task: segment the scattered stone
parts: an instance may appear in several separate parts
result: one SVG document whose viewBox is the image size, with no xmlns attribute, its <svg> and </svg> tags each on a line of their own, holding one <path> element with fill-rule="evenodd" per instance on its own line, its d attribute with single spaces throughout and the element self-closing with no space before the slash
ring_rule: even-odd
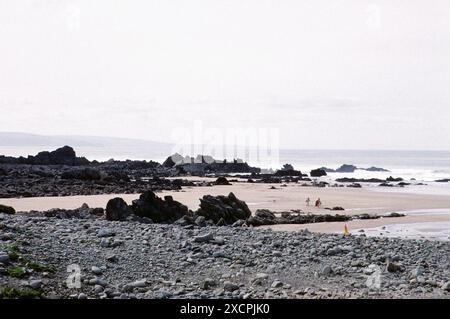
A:
<svg viewBox="0 0 450 319">
<path fill-rule="evenodd" d="M 204 290 L 210 289 L 212 287 L 216 286 L 216 281 L 210 278 L 207 278 L 200 283 L 200 288 Z"/>
<path fill-rule="evenodd" d="M 447 281 L 442 287 L 442 289 L 446 291 L 450 291 L 450 281 Z"/>
<path fill-rule="evenodd" d="M 100 268 L 96 266 L 92 266 L 91 269 L 92 273 L 96 275 L 101 275 L 103 272 Z"/>
<path fill-rule="evenodd" d="M 328 265 L 327 265 L 323 267 L 321 271 L 322 275 L 327 276 L 331 274 L 332 274 L 333 270 L 332 272 L 332 267 Z"/>
<path fill-rule="evenodd" d="M 112 255 L 108 255 L 107 254 L 106 259 L 108 262 L 113 262 L 113 263 L 118 261 L 118 259 L 116 255 L 114 254 L 110 254 Z"/>
<path fill-rule="evenodd" d="M 103 228 L 98 231 L 97 236 L 101 238 L 104 237 L 111 237 L 115 236 L 115 231 L 109 228 Z"/>
<path fill-rule="evenodd" d="M 227 291 L 234 291 L 239 289 L 239 286 L 237 284 L 227 281 L 225 281 L 224 284 L 224 290 Z"/>
<path fill-rule="evenodd" d="M 7 265 L 10 261 L 10 258 L 8 254 L 1 252 L 0 253 L 0 263 L 5 264 L 3 265 Z"/>
<path fill-rule="evenodd" d="M 271 284 L 271 288 L 278 288 L 283 287 L 283 282 L 279 281 L 280 280 L 276 280 Z"/>
<path fill-rule="evenodd" d="M 195 237 L 194 238 L 194 242 L 202 243 L 211 241 L 215 238 L 214 237 L 212 233 L 208 233 L 203 235 L 199 235 Z"/>
<path fill-rule="evenodd" d="M 42 285 L 42 280 L 38 279 L 34 280 L 31 280 L 29 284 L 30 287 L 34 289 L 40 289 Z"/>
<path fill-rule="evenodd" d="M 395 263 L 388 259 L 386 263 L 386 270 L 389 272 L 398 272 L 402 271 L 402 269 L 401 265 Z"/>
</svg>

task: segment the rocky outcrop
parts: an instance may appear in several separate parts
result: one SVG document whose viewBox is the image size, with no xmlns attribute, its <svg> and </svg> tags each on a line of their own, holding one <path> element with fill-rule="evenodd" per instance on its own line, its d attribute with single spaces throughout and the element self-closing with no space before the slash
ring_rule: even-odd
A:
<svg viewBox="0 0 450 319">
<path fill-rule="evenodd" d="M 383 168 L 375 167 L 368 167 L 370 168 L 365 168 L 364 170 L 372 172 L 389 172 L 389 170 Z"/>
<path fill-rule="evenodd" d="M 388 182 L 399 182 L 403 181 L 403 178 L 395 178 L 391 176 L 390 176 L 385 180 Z"/>
<path fill-rule="evenodd" d="M 106 208 L 105 215 L 107 220 L 116 221 L 122 221 L 127 219 L 133 212 L 131 209 L 123 199 L 118 197 L 112 199 L 108 201 Z"/>
<path fill-rule="evenodd" d="M 285 212 L 277 213 L 281 216 L 276 216 L 276 214 L 268 210 L 256 210 L 255 215 L 247 219 L 246 224 L 248 225 L 257 226 L 279 224 L 305 224 L 323 222 L 349 221 L 352 217 L 347 215 L 343 215 L 335 214 L 337 215 L 323 214 L 314 214 L 299 212 Z"/>
<path fill-rule="evenodd" d="M 310 171 L 310 176 L 313 177 L 318 177 L 327 176 L 327 172 L 323 169 L 319 168 L 320 169 L 315 169 Z"/>
<path fill-rule="evenodd" d="M 336 179 L 336 182 L 343 183 L 381 183 L 385 182 L 385 180 L 376 178 L 365 179 L 361 178 L 350 178 L 344 177 L 346 178 L 340 178 Z"/>
<path fill-rule="evenodd" d="M 92 181 L 95 180 L 99 180 L 102 178 L 102 174 L 97 169 L 91 168 L 83 168 L 79 169 L 75 169 L 64 172 L 61 176 L 62 179 L 69 179 L 88 180 Z"/>
<path fill-rule="evenodd" d="M 40 152 L 34 156 L 29 156 L 26 158 L 22 157 L 16 158 L 12 157 L 0 156 L 0 163 L 11 164 L 18 164 L 41 165 L 64 165 L 71 166 L 84 165 L 88 165 L 89 161 L 85 158 L 81 157 L 76 157 L 76 154 L 72 147 L 68 146 L 64 146 L 53 151 L 46 151 Z"/>
<path fill-rule="evenodd" d="M 214 223 L 218 223 L 220 219 L 227 224 L 230 225 L 239 220 L 247 219 L 251 216 L 251 212 L 246 203 L 236 198 L 236 197 L 233 193 L 229 193 L 228 197 L 223 195 L 217 196 L 205 195 L 200 200 L 200 208 L 196 212 L 197 215 L 205 217 L 206 220 L 212 220 Z"/>
<path fill-rule="evenodd" d="M 8 214 L 11 215 L 15 214 L 15 210 L 14 208 L 9 206 L 3 205 L 0 204 L 0 213 Z"/>
<path fill-rule="evenodd" d="M 213 183 L 216 185 L 233 185 L 224 177 L 218 177 L 216 181 Z"/>
<path fill-rule="evenodd" d="M 289 164 L 284 164 L 282 169 L 279 170 L 275 172 L 274 176 L 296 176 L 300 177 L 302 176 L 302 172 L 297 170 L 295 170 L 293 166 Z"/>
<path fill-rule="evenodd" d="M 157 196 L 151 191 L 147 191 L 140 195 L 139 199 L 134 200 L 131 207 L 135 215 L 142 217 L 150 218 L 153 222 L 158 223 L 172 223 L 186 215 L 190 214 L 188 207 L 184 205 L 174 200 L 173 200 L 172 196 L 165 196 L 163 200 Z"/>
<path fill-rule="evenodd" d="M 248 164 L 238 159 L 233 160 L 232 162 L 228 162 L 225 160 L 215 160 L 212 156 L 204 155 L 198 155 L 195 157 L 183 156 L 177 153 L 167 158 L 163 163 L 162 166 L 170 169 L 175 167 L 179 174 L 185 174 L 187 173 L 195 175 L 201 175 L 209 173 L 247 173 L 260 172 L 259 168 L 249 166 Z"/>
<path fill-rule="evenodd" d="M 353 165 L 343 164 L 343 165 L 336 169 L 335 172 L 340 173 L 351 173 L 356 172 L 354 171 L 358 169 L 357 167 Z"/>
</svg>

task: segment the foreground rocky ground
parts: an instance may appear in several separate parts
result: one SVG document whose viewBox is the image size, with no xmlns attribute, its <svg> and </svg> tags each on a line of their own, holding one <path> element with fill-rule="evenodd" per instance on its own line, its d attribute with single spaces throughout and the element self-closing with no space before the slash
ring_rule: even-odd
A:
<svg viewBox="0 0 450 319">
<path fill-rule="evenodd" d="M 0 214 L 0 295 L 4 298 L 25 297 L 66 298 L 450 298 L 450 243 L 418 240 L 405 240 L 314 234 L 308 232 L 288 233 L 243 227 L 182 225 L 178 224 L 148 224 L 130 221 L 108 221 L 102 218 L 62 219 L 51 217 Z M 367 288 L 367 278 L 376 278 L 378 266 L 380 270 L 380 288 Z M 81 288 L 67 288 L 67 279 L 76 284 L 78 266 L 81 273 Z"/>
</svg>

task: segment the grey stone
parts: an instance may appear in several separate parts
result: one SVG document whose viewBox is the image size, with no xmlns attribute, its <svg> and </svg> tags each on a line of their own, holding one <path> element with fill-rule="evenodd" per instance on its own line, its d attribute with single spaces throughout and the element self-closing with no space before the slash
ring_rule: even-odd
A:
<svg viewBox="0 0 450 319">
<path fill-rule="evenodd" d="M 196 242 L 200 243 L 212 241 L 214 238 L 213 234 L 212 233 L 208 233 L 203 235 L 199 235 L 195 237 L 194 238 L 194 242 Z"/>
<path fill-rule="evenodd" d="M 0 263 L 5 264 L 5 265 L 9 263 L 10 262 L 10 258 L 8 254 L 4 253 L 0 253 Z"/>
<path fill-rule="evenodd" d="M 239 289 L 239 286 L 236 284 L 229 281 L 225 281 L 224 284 L 224 290 L 227 291 L 234 291 Z"/>
<path fill-rule="evenodd" d="M 39 289 L 42 285 L 42 280 L 38 279 L 34 280 L 32 280 L 29 282 L 29 286 L 34 289 Z"/>
<path fill-rule="evenodd" d="M 271 285 L 272 288 L 278 288 L 283 287 L 283 282 L 279 281 L 280 280 L 275 280 Z"/>
<path fill-rule="evenodd" d="M 104 237 L 111 237 L 115 236 L 115 231 L 111 229 L 107 228 L 102 228 L 104 229 L 100 229 L 97 233 L 97 236 L 101 238 Z"/>
<path fill-rule="evenodd" d="M 103 272 L 100 268 L 96 266 L 92 266 L 91 269 L 92 273 L 96 275 L 101 275 Z"/>
</svg>

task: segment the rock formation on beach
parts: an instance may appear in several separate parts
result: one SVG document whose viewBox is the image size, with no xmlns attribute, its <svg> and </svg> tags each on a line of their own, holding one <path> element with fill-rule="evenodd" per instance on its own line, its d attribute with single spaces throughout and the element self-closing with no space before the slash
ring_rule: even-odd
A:
<svg viewBox="0 0 450 319">
<path fill-rule="evenodd" d="M 65 146 L 50 152 L 46 151 L 41 152 L 34 156 L 28 156 L 27 158 L 21 157 L 17 158 L 0 155 L 0 163 L 5 164 L 18 164 L 41 165 L 66 165 L 68 166 L 85 165 L 89 164 L 89 162 L 86 158 L 82 157 L 76 157 L 75 151 L 69 146 Z"/>
<path fill-rule="evenodd" d="M 251 216 L 251 212 L 246 203 L 236 198 L 236 197 L 232 192 L 227 196 L 215 196 L 207 195 L 203 196 L 200 200 L 200 208 L 196 212 L 197 215 L 202 216 L 206 219 L 212 220 L 216 224 L 222 220 L 224 224 L 230 225 L 234 223 L 239 220 L 245 220 Z"/>
<path fill-rule="evenodd" d="M 323 169 L 322 169 L 318 168 L 320 169 L 315 169 L 310 171 L 310 176 L 313 177 L 318 177 L 327 176 L 327 172 Z"/>
<path fill-rule="evenodd" d="M 189 212 L 188 208 L 184 205 L 176 201 L 170 196 L 165 196 L 163 200 L 157 196 L 151 191 L 148 191 L 140 195 L 139 199 L 134 200 L 132 204 L 131 208 L 134 214 L 140 217 L 145 217 L 150 219 L 151 221 L 159 223 L 164 222 L 173 222 L 190 213 Z"/>
<path fill-rule="evenodd" d="M 165 159 L 162 165 L 167 168 L 171 168 L 183 173 L 197 174 L 218 173 L 259 173 L 261 168 L 252 167 L 238 159 L 228 162 L 225 160 L 219 160 L 215 159 L 211 156 L 203 155 L 198 155 L 196 158 L 188 156 L 184 157 L 177 153 Z"/>
<path fill-rule="evenodd" d="M 325 167 L 319 168 L 322 170 L 329 173 L 353 173 L 357 170 L 363 170 L 373 172 L 389 172 L 389 170 L 382 168 L 371 166 L 373 167 L 365 168 L 357 167 L 354 165 L 344 164 L 339 167 L 340 168 L 334 169 L 333 169 Z"/>
<path fill-rule="evenodd" d="M 294 167 L 290 164 L 284 164 L 282 169 L 276 171 L 274 175 L 277 176 L 295 176 L 300 177 L 302 176 L 302 172 L 294 169 Z"/>
</svg>

